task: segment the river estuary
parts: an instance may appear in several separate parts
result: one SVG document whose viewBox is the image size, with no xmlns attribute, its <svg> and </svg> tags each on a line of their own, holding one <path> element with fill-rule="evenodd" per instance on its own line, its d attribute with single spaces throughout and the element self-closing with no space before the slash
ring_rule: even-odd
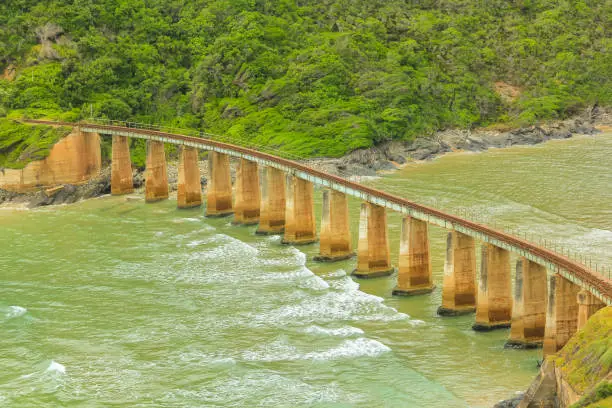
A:
<svg viewBox="0 0 612 408">
<path fill-rule="evenodd" d="M 280 245 L 280 237 L 255 237 L 253 227 L 232 227 L 229 219 L 205 219 L 202 210 L 177 210 L 175 200 L 145 205 L 142 195 L 127 197 L 104 197 L 72 205 L 31 210 L 0 209 L 0 406 L 14 407 L 69 406 L 172 407 L 299 407 L 488 407 L 526 388 L 536 373 L 541 350 L 504 350 L 507 330 L 479 334 L 471 330 L 473 316 L 440 319 L 435 312 L 441 301 L 445 231 L 430 228 L 434 280 L 438 286 L 433 294 L 409 298 L 391 297 L 395 277 L 361 281 L 350 278 L 355 260 L 323 265 L 312 262 L 318 245 L 297 248 Z M 432 162 L 408 165 L 400 171 L 366 183 L 401 194 L 411 200 L 439 207 L 553 241 L 600 264 L 612 264 L 612 133 L 549 142 L 538 146 L 446 155 Z M 399 242 L 400 216 L 388 212 L 392 257 L 396 264 Z M 352 229 L 356 245 L 359 202 L 351 199 Z M 320 213 L 320 193 L 315 208 Z"/>
</svg>

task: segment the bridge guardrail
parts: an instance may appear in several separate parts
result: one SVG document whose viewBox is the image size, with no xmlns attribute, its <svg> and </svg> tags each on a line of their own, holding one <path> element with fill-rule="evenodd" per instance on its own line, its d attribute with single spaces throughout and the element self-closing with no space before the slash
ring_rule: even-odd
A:
<svg viewBox="0 0 612 408">
<path fill-rule="evenodd" d="M 100 129 L 101 133 L 115 131 L 129 131 L 138 130 L 141 134 L 162 137 L 178 141 L 204 144 L 234 151 L 278 163 L 293 169 L 327 181 L 331 184 L 339 185 L 362 192 L 376 204 L 374 198 L 379 198 L 395 204 L 399 207 L 406 207 L 425 214 L 442 219 L 452 225 L 454 230 L 460 227 L 476 232 L 484 237 L 491 237 L 501 242 L 522 250 L 544 260 L 557 267 L 556 272 L 562 273 L 566 271 L 570 273 L 569 279 L 576 278 L 580 283 L 608 305 L 612 305 L 612 280 L 593 272 L 584 265 L 552 250 L 535 244 L 523 239 L 478 223 L 447 213 L 431 207 L 416 203 L 395 195 L 379 190 L 330 174 L 314 169 L 299 162 L 248 148 L 214 140 L 210 138 L 202 138 L 137 127 L 138 123 L 126 122 L 114 122 L 133 125 L 134 127 L 109 125 L 84 122 L 75 123 L 35 120 L 23 120 L 29 123 L 77 127 L 91 125 Z M 206 134 L 213 137 L 216 135 Z"/>
</svg>

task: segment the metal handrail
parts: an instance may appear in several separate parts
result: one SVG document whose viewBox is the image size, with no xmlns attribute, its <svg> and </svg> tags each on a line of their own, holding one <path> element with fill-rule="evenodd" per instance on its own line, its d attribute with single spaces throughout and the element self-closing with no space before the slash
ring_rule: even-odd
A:
<svg viewBox="0 0 612 408">
<path fill-rule="evenodd" d="M 444 220 L 454 225 L 459 225 L 523 250 L 543 259 L 572 274 L 580 280 L 587 286 L 603 296 L 607 304 L 612 304 L 612 281 L 594 272 L 582 264 L 552 250 L 538 245 L 523 239 L 478 223 L 447 213 L 431 207 L 416 203 L 395 195 L 379 190 L 330 174 L 317 170 L 298 162 L 256 150 L 219 141 L 207 139 L 206 143 L 212 146 L 231 150 L 274 162 L 303 172 L 312 176 L 362 192 L 371 197 L 377 197 L 398 205 L 408 207 L 421 212 Z M 140 128 L 135 126 L 98 125 L 100 129 L 126 131 L 138 129 L 140 134 L 165 137 L 179 141 L 197 143 L 201 142 L 202 138 Z M 88 122 L 74 123 L 32 120 L 25 120 L 26 122 L 51 125 L 72 126 L 87 125 Z"/>
</svg>

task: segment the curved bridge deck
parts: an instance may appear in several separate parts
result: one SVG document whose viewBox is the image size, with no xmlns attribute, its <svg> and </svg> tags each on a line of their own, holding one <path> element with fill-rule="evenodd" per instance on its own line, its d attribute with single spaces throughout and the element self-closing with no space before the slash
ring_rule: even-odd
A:
<svg viewBox="0 0 612 408">
<path fill-rule="evenodd" d="M 33 120 L 26 120 L 25 122 L 58 126 L 79 127 L 82 132 L 93 132 L 106 135 L 116 135 L 155 141 L 177 145 L 182 145 L 222 153 L 256 162 L 260 165 L 279 169 L 298 178 L 309 181 L 316 185 L 332 189 L 363 200 L 447 229 L 457 231 L 479 240 L 513 252 L 543 266 L 585 289 L 608 305 L 612 305 L 612 281 L 591 270 L 584 265 L 554 251 L 520 238 L 478 223 L 420 204 L 408 200 L 346 179 L 317 170 L 298 162 L 248 148 L 208 139 L 145 129 L 87 123 L 73 123 Z"/>
</svg>

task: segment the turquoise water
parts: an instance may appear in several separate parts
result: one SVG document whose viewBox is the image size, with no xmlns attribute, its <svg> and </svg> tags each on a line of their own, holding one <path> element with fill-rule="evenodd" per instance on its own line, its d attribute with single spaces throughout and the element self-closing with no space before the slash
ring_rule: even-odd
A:
<svg viewBox="0 0 612 408">
<path fill-rule="evenodd" d="M 317 252 L 317 245 L 296 248 L 281 245 L 279 237 L 255 237 L 253 227 L 231 227 L 230 219 L 205 219 L 201 209 L 177 211 L 174 200 L 145 205 L 141 195 L 130 197 L 105 197 L 73 205 L 24 211 L 0 209 L 0 406 L 21 407 L 57 406 L 192 407 L 200 406 L 429 407 L 487 407 L 527 387 L 536 372 L 540 351 L 503 350 L 507 330 L 477 334 L 470 329 L 474 317 L 440 318 L 434 313 L 440 303 L 445 232 L 433 227 L 430 233 L 434 279 L 439 286 L 433 294 L 406 299 L 390 296 L 395 277 L 360 282 L 346 275 L 354 268 L 354 260 L 321 265 L 310 261 Z M 541 233 L 609 264 L 612 246 L 611 187 L 609 156 L 612 151 L 612 134 L 593 138 L 580 138 L 533 147 L 498 150 L 480 154 L 454 154 L 426 164 L 411 165 L 394 174 L 368 183 L 400 192 L 409 199 L 452 209 L 464 208 L 514 228 Z M 400 217 L 388 214 L 393 260 L 397 258 Z M 352 230 L 356 243 L 359 202 L 350 200 Z M 320 193 L 315 206 L 320 212 Z"/>
</svg>

